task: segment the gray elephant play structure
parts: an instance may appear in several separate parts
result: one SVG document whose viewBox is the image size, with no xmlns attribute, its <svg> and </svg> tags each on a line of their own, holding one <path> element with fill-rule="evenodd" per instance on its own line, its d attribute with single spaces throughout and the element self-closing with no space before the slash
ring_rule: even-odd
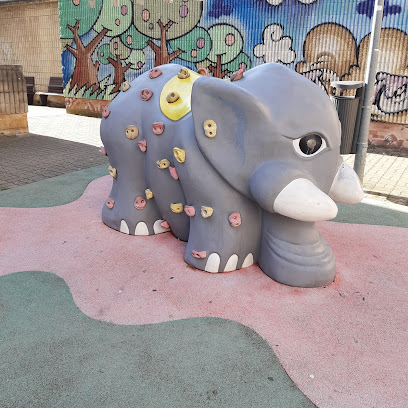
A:
<svg viewBox="0 0 408 408">
<path fill-rule="evenodd" d="M 258 263 L 263 272 L 276 281 L 292 286 L 313 287 L 328 285 L 335 279 L 335 261 L 332 251 L 315 227 L 315 222 L 334 218 L 338 212 L 335 202 L 359 203 L 363 196 L 360 181 L 352 169 L 344 164 L 339 153 L 341 132 L 337 113 L 328 96 L 312 82 L 280 64 L 263 64 L 244 73 L 240 70 L 227 81 L 196 73 L 176 64 L 168 64 L 156 68 L 123 85 L 122 91 L 104 111 L 101 127 L 102 149 L 109 157 L 113 186 L 102 212 L 103 222 L 111 228 L 132 235 L 153 235 L 171 230 L 175 237 L 187 242 L 184 261 L 196 268 L 210 272 L 232 271 Z"/>
</svg>

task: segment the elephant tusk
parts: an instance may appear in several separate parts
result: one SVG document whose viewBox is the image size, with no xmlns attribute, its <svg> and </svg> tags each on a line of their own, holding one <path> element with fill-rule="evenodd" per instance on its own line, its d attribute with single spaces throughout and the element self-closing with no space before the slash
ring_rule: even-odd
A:
<svg viewBox="0 0 408 408">
<path fill-rule="evenodd" d="M 275 212 L 290 218 L 295 219 L 300 221 L 311 222 L 329 220 L 336 217 L 338 209 L 334 201 L 317 187 L 309 180 L 302 178 L 294 180 L 285 187 L 279 194 L 275 200 L 273 208 Z"/>
<path fill-rule="evenodd" d="M 345 163 L 342 163 L 335 177 L 332 185 L 330 190 L 328 194 L 336 203 L 353 204 L 359 203 L 363 199 L 364 195 L 360 180 L 354 170 L 349 166 Z"/>
</svg>

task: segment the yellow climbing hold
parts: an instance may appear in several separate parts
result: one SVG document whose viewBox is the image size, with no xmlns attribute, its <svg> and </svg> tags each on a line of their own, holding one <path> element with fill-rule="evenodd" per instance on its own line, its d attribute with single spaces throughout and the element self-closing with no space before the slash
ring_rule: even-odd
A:
<svg viewBox="0 0 408 408">
<path fill-rule="evenodd" d="M 114 168 L 111 166 L 109 166 L 108 169 L 109 173 L 113 178 L 117 178 L 117 172 L 116 168 Z"/>
<path fill-rule="evenodd" d="M 185 150 L 175 147 L 174 149 L 173 147 L 173 152 L 176 159 L 179 163 L 184 163 L 186 159 L 186 154 Z"/>
<path fill-rule="evenodd" d="M 182 213 L 183 211 L 183 204 L 181 203 L 171 203 L 170 206 L 172 212 L 177 213 Z"/>
<path fill-rule="evenodd" d="M 176 121 L 188 114 L 191 110 L 191 95 L 193 83 L 202 76 L 193 71 L 184 68 L 181 70 L 187 70 L 188 76 L 184 79 L 180 80 L 179 74 L 172 78 L 163 88 L 160 97 L 160 106 L 162 113 L 170 119 Z M 167 97 L 172 93 L 176 94 L 180 97 L 174 102 L 172 97 L 168 102 Z"/>
<path fill-rule="evenodd" d="M 131 87 L 130 83 L 126 81 L 122 84 L 122 91 L 125 92 Z"/>
<path fill-rule="evenodd" d="M 178 73 L 178 78 L 181 79 L 187 79 L 190 75 L 189 70 L 186 68 L 181 68 Z"/>
<path fill-rule="evenodd" d="M 170 165 L 170 161 L 166 159 L 161 159 L 163 160 L 157 161 L 157 167 L 160 169 L 167 169 Z"/>
<path fill-rule="evenodd" d="M 166 100 L 169 104 L 177 102 L 180 98 L 179 92 L 173 91 L 167 95 Z"/>
<path fill-rule="evenodd" d="M 206 120 L 204 123 L 203 128 L 204 126 L 205 135 L 210 138 L 212 138 L 216 136 L 217 128 L 216 122 L 212 120 Z"/>
<path fill-rule="evenodd" d="M 125 133 L 127 138 L 131 140 L 132 140 L 137 138 L 139 134 L 139 129 L 135 126 L 133 125 L 129 125 L 126 129 Z"/>
<path fill-rule="evenodd" d="M 213 208 L 205 206 L 201 206 L 201 214 L 203 218 L 208 218 L 212 216 L 214 211 Z"/>
<path fill-rule="evenodd" d="M 145 192 L 146 197 L 148 200 L 153 198 L 154 197 L 153 193 L 150 189 L 146 189 Z"/>
</svg>

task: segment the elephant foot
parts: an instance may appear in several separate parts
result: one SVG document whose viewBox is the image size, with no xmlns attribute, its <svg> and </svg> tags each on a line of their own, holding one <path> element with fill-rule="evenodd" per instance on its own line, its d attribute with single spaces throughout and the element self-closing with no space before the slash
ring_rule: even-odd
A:
<svg viewBox="0 0 408 408">
<path fill-rule="evenodd" d="M 111 228 L 126 234 L 142 236 L 160 234 L 171 230 L 168 223 L 164 220 L 161 217 L 155 206 L 149 204 L 139 210 L 133 206 L 129 208 L 120 208 L 118 204 L 114 206 L 105 205 L 102 211 L 102 219 L 105 224 Z"/>
<path fill-rule="evenodd" d="M 153 230 L 153 234 L 149 231 L 148 225 L 144 222 L 138 222 L 134 229 L 129 227 L 126 221 L 122 219 L 120 223 L 119 231 L 126 234 L 140 236 L 144 236 L 163 233 L 171 230 L 167 222 L 161 219 L 156 220 L 151 228 Z M 134 233 L 130 232 L 134 230 Z"/>
<path fill-rule="evenodd" d="M 254 264 L 254 256 L 251 252 L 244 256 L 239 257 L 237 254 L 232 254 L 228 256 L 223 256 L 216 252 L 191 250 L 187 245 L 185 256 L 185 261 L 190 265 L 197 269 L 212 273 L 224 272 L 228 272 L 248 267 Z"/>
<path fill-rule="evenodd" d="M 259 265 L 263 272 L 274 280 L 283 284 L 291 286 L 308 288 L 326 286 L 333 282 L 335 275 L 335 260 L 331 249 L 324 239 L 319 235 L 314 243 L 303 244 L 286 242 L 274 236 L 270 233 L 265 233 L 261 242 L 261 247 L 259 261 Z"/>
</svg>

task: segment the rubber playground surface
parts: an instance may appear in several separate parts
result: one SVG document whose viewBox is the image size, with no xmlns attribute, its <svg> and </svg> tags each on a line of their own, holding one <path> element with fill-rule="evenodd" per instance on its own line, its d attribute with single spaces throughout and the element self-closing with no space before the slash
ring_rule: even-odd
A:
<svg viewBox="0 0 408 408">
<path fill-rule="evenodd" d="M 256 265 L 231 273 L 210 274 L 188 267 L 183 260 L 185 244 L 168 233 L 147 237 L 122 234 L 107 227 L 101 221 L 101 208 L 110 191 L 112 179 L 106 175 L 106 166 L 98 166 L 0 192 L 0 407 L 367 407 L 408 407 L 408 401 L 408 304 L 407 300 L 408 282 L 408 209 L 402 206 L 379 207 L 368 201 L 355 206 L 341 206 L 336 222 L 320 222 L 317 227 L 333 249 L 337 263 L 336 280 L 328 287 L 313 289 L 291 288 L 272 281 Z"/>
</svg>

